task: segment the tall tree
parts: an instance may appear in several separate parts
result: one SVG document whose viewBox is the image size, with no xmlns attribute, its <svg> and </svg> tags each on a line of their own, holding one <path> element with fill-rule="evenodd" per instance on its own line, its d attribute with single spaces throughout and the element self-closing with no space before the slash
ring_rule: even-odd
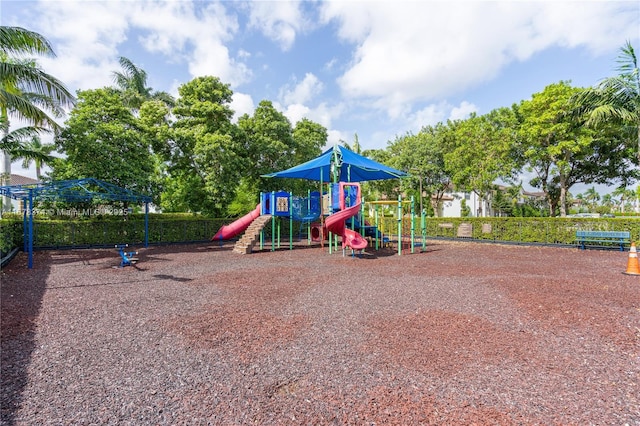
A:
<svg viewBox="0 0 640 426">
<path fill-rule="evenodd" d="M 595 188 L 596 187 L 590 187 L 584 194 L 584 199 L 587 204 L 589 207 L 590 211 L 594 212 L 601 198 L 600 194 L 599 194 Z"/>
<path fill-rule="evenodd" d="M 445 126 L 441 123 L 435 126 L 424 126 L 419 133 L 415 135 L 411 133 L 398 137 L 387 145 L 387 149 L 391 156 L 389 162 L 391 166 L 408 172 L 412 177 L 411 179 L 403 179 L 401 183 L 405 188 L 409 186 L 411 192 L 417 195 L 422 210 L 425 207 L 421 190 L 426 193 L 427 199 L 431 201 L 434 214 L 438 216 L 444 194 L 451 189 L 451 177 L 445 168 L 443 134 Z"/>
<path fill-rule="evenodd" d="M 146 71 L 136 65 L 129 59 L 125 57 L 120 57 L 119 60 L 122 70 L 113 72 L 113 79 L 118 89 L 122 95 L 123 101 L 126 105 L 136 111 L 140 109 L 143 103 L 150 100 L 155 100 L 160 101 L 171 107 L 175 105 L 175 101 L 169 93 L 161 91 L 155 91 L 150 87 L 147 86 L 147 75 Z"/>
<path fill-rule="evenodd" d="M 234 113 L 230 106 L 233 93 L 229 86 L 213 76 L 197 77 L 179 87 L 179 99 L 172 111 L 175 118 L 166 137 L 160 136 L 154 147 L 162 152 L 168 165 L 168 177 L 167 188 L 173 188 L 174 192 L 170 195 L 165 192 L 162 207 L 169 210 L 187 210 L 195 212 L 202 212 L 217 216 L 224 215 L 234 197 L 241 177 L 248 169 L 242 135 L 231 121 Z M 164 124 L 160 124 L 160 135 L 166 131 Z"/>
<path fill-rule="evenodd" d="M 262 100 L 254 112 L 253 116 L 243 115 L 238 121 L 238 125 L 245 135 L 247 157 L 251 166 L 246 176 L 255 183 L 254 188 L 258 191 L 269 191 L 277 189 L 290 189 L 291 182 L 284 182 L 261 178 L 261 175 L 289 168 L 296 164 L 296 146 L 290 121 L 274 107 L 271 101 Z"/>
<path fill-rule="evenodd" d="M 585 90 L 577 95 L 577 113 L 586 115 L 586 124 L 598 128 L 606 123 L 613 123 L 621 125 L 621 131 L 631 139 L 635 141 L 635 148 L 638 165 L 640 165 L 640 74 L 637 57 L 632 44 L 628 41 L 621 49 L 617 61 L 619 65 L 617 69 L 619 75 L 603 79 L 596 87 Z"/>
<path fill-rule="evenodd" d="M 18 148 L 12 151 L 12 156 L 17 159 L 23 159 L 22 166 L 25 169 L 30 167 L 32 163 L 35 164 L 36 174 L 37 179 L 40 180 L 41 178 L 42 167 L 53 163 L 55 157 L 50 154 L 56 149 L 55 144 L 43 144 L 40 137 L 36 135 L 32 137 L 29 141 L 23 144 Z"/>
<path fill-rule="evenodd" d="M 482 116 L 473 115 L 466 120 L 449 123 L 449 128 L 444 157 L 446 168 L 451 175 L 452 181 L 455 187 L 466 192 L 475 192 L 484 203 L 488 203 L 488 196 L 493 190 L 495 180 L 502 179 L 508 181 L 512 179 L 517 168 L 518 158 L 515 141 L 515 118 L 511 109 L 501 108 Z M 478 211 L 473 213 L 479 216 L 487 214 L 483 206 L 477 206 Z"/>
<path fill-rule="evenodd" d="M 49 42 L 40 34 L 18 27 L 0 26 L 0 106 L 2 114 L 0 123 L 4 131 L 8 130 L 10 117 L 18 118 L 33 125 L 55 129 L 60 127 L 53 118 L 60 118 L 63 112 L 63 108 L 73 106 L 74 98 L 63 83 L 40 68 L 35 61 L 27 56 L 36 55 L 54 57 L 55 54 Z"/>
<path fill-rule="evenodd" d="M 40 34 L 18 27 L 0 26 L 0 128 L 2 135 L 0 149 L 2 156 L 0 163 L 0 180 L 5 184 L 10 184 L 10 179 L 12 158 L 9 150 L 15 148 L 24 141 L 23 137 L 32 136 L 44 130 L 59 130 L 60 126 L 56 123 L 55 118 L 62 118 L 65 108 L 73 105 L 74 98 L 63 83 L 40 68 L 36 62 L 27 56 L 34 55 L 53 57 L 55 54 L 48 40 Z M 10 118 L 16 118 L 30 125 L 29 131 L 19 132 L 10 137 Z M 10 203 L 3 203 L 6 209 Z"/>
<path fill-rule="evenodd" d="M 154 185 L 157 179 L 156 165 L 151 155 L 150 147 L 136 118 L 128 108 L 124 106 L 118 93 L 109 87 L 101 89 L 78 92 L 78 105 L 72 110 L 63 130 L 55 139 L 60 152 L 66 153 L 66 158 L 56 160 L 53 165 L 52 176 L 56 179 L 79 179 L 91 177 L 107 181 L 135 192 L 148 195 L 154 195 Z"/>
<path fill-rule="evenodd" d="M 306 118 L 304 118 L 297 122 L 293 130 L 292 136 L 294 141 L 295 148 L 293 161 L 294 165 L 303 163 L 316 157 L 322 153 L 322 148 L 326 145 L 328 137 L 327 129 L 320 124 Z"/>
<path fill-rule="evenodd" d="M 357 133 L 354 134 L 354 139 L 353 144 L 349 144 L 348 142 L 341 140 L 340 139 L 341 144 L 345 146 L 348 149 L 358 154 L 362 154 L 362 147 L 359 141 L 359 138 Z"/>
<path fill-rule="evenodd" d="M 523 147 L 523 151 L 529 170 L 535 172 L 536 176 L 530 183 L 545 192 L 553 215 L 558 207 L 561 216 L 566 216 L 568 190 L 577 183 L 590 184 L 594 183 L 609 184 L 617 180 L 627 182 L 634 179 L 637 171 L 629 168 L 629 153 L 626 143 L 611 125 L 602 127 L 598 132 L 583 125 L 581 117 L 572 113 L 576 108 L 576 101 L 581 89 L 572 87 L 566 81 L 548 85 L 542 92 L 534 94 L 530 100 L 522 101 L 516 108 L 520 123 L 518 135 Z"/>
</svg>

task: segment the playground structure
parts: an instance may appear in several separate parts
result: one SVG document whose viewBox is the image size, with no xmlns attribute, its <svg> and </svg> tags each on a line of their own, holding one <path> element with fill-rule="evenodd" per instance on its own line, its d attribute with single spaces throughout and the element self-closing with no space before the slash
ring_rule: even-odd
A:
<svg viewBox="0 0 640 426">
<path fill-rule="evenodd" d="M 418 222 L 414 210 L 415 204 L 413 200 L 391 200 L 366 202 L 362 199 L 360 183 L 339 182 L 327 185 L 322 197 L 318 191 L 308 192 L 307 197 L 295 196 L 285 191 L 261 193 L 260 202 L 255 209 L 228 225 L 223 225 L 211 240 L 220 242 L 233 239 L 243 233 L 259 217 L 266 217 L 265 225 L 270 225 L 270 230 L 260 229 L 255 241 L 260 250 L 269 249 L 273 251 L 282 247 L 288 243 L 289 249 L 294 249 L 294 239 L 301 241 L 306 240 L 307 244 L 320 243 L 322 248 L 327 247 L 330 254 L 342 248 L 343 256 L 349 248 L 353 254 L 364 251 L 368 247 L 372 250 L 379 250 L 385 248 L 395 248 L 399 256 L 404 251 L 415 252 L 416 247 L 424 250 L 426 243 L 426 227 L 424 214 L 417 233 Z M 288 242 L 283 237 L 283 233 L 288 237 Z"/>
<path fill-rule="evenodd" d="M 289 246 L 293 249 L 293 220 L 300 221 L 300 233 L 306 225 L 308 241 L 319 241 L 323 247 L 327 239 L 330 254 L 337 246 L 340 238 L 343 255 L 348 247 L 353 251 L 363 250 L 371 243 L 377 249 L 389 245 L 392 241 L 393 231 L 385 233 L 386 220 L 378 218 L 376 209 L 375 226 L 364 220 L 364 208 L 359 181 L 394 179 L 408 177 L 407 173 L 389 167 L 355 153 L 343 147 L 337 145 L 326 151 L 316 158 L 286 170 L 266 175 L 263 177 L 296 178 L 320 182 L 320 189 L 324 193 L 316 192 L 305 200 L 297 199 L 287 192 L 275 192 L 268 194 L 261 194 L 261 201 L 254 210 L 231 224 L 223 226 L 211 240 L 222 240 L 232 238 L 248 230 L 258 217 L 269 215 L 272 223 L 271 236 L 271 244 L 272 250 L 280 246 L 281 220 L 275 220 L 289 217 Z M 403 245 L 413 252 L 415 244 L 415 220 L 413 200 L 404 202 L 399 198 L 397 204 L 397 234 L 395 234 L 399 256 L 402 252 Z M 264 248 L 265 241 L 263 227 L 268 223 L 264 221 L 250 231 L 255 234 L 248 237 L 244 243 L 250 245 L 256 242 L 259 234 L 260 249 Z M 328 178 L 332 181 L 325 193 L 322 189 Z M 422 244 L 424 248 L 424 217 L 422 223 Z M 374 205 L 390 205 L 384 201 Z M 406 214 L 402 207 L 406 205 L 408 210 Z M 240 251 L 247 254 L 251 249 L 251 245 L 247 251 Z"/>
</svg>

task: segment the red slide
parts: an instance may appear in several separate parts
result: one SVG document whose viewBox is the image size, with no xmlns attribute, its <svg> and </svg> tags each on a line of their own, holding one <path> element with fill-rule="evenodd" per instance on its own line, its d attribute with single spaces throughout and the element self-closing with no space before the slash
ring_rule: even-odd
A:
<svg viewBox="0 0 640 426">
<path fill-rule="evenodd" d="M 230 239 L 238 235 L 246 230 L 249 226 L 256 218 L 260 216 L 261 212 L 261 204 L 258 204 L 255 209 L 244 216 L 240 218 L 228 225 L 223 225 L 220 229 L 211 239 L 211 241 L 220 240 L 225 240 Z"/>
<path fill-rule="evenodd" d="M 327 230 L 342 237 L 342 242 L 343 250 L 345 246 L 351 247 L 353 250 L 364 249 L 368 244 L 367 240 L 358 233 L 345 227 L 345 220 L 358 214 L 361 205 L 360 200 L 360 189 L 358 185 L 358 192 L 356 204 L 347 208 L 344 208 L 338 212 L 329 216 L 325 221 L 325 225 Z M 343 197 L 343 186 L 341 182 L 340 190 Z M 341 206 L 344 206 L 344 200 L 342 197 L 341 202 Z"/>
</svg>

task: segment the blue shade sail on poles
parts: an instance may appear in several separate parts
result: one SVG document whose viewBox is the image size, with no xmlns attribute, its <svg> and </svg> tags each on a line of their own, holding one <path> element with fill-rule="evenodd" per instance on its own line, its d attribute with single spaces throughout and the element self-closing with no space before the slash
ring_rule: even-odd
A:
<svg viewBox="0 0 640 426">
<path fill-rule="evenodd" d="M 330 179 L 337 167 L 338 177 L 335 181 L 357 182 L 379 180 L 394 179 L 408 177 L 407 173 L 392 168 L 355 153 L 341 146 L 337 145 L 325 151 L 325 152 L 318 157 L 289 169 L 265 175 L 262 177 L 289 178 L 296 178 L 317 181 L 326 181 Z"/>
</svg>

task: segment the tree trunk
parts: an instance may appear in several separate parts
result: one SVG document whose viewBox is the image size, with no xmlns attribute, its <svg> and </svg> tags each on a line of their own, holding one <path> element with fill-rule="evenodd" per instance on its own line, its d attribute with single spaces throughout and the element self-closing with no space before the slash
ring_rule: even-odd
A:
<svg viewBox="0 0 640 426">
<path fill-rule="evenodd" d="M 0 157 L 0 184 L 4 186 L 5 185 L 11 185 L 11 166 L 12 160 L 11 156 L 9 152 L 4 150 L 0 152 L 1 159 Z M 2 208 L 0 214 L 1 215 L 2 211 L 7 211 L 7 212 L 11 210 L 11 199 L 8 197 L 2 197 Z M 9 132 L 8 133 L 8 128 L 2 132 L 5 139 Z"/>
<path fill-rule="evenodd" d="M 567 195 L 566 180 L 564 174 L 560 174 L 560 195 L 559 199 L 560 209 L 560 216 L 562 217 L 566 217 L 567 213 L 566 204 L 566 193 Z"/>
</svg>

